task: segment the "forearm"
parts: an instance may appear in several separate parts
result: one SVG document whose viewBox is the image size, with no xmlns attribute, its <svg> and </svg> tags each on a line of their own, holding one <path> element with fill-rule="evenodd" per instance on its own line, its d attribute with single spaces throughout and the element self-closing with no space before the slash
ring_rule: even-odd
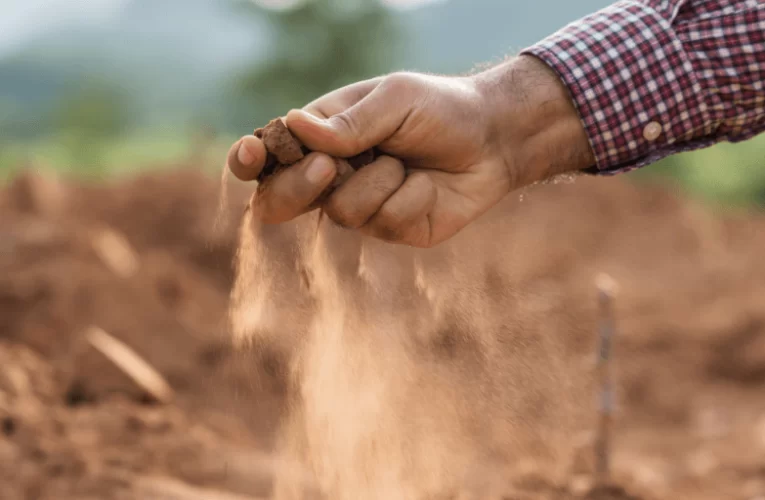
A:
<svg viewBox="0 0 765 500">
<path fill-rule="evenodd" d="M 765 3 L 758 0 L 635 0 L 623 1 L 571 24 L 521 53 L 540 58 L 553 69 L 569 90 L 595 157 L 593 172 L 606 173 L 623 172 L 649 164 L 674 153 L 706 147 L 721 141 L 741 141 L 763 132 L 765 127 Z"/>
</svg>

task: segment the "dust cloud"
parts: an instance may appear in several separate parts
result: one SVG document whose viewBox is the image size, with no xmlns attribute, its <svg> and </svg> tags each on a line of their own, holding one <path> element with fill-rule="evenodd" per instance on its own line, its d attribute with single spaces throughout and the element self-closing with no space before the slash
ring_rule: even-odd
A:
<svg viewBox="0 0 765 500">
<path fill-rule="evenodd" d="M 550 482 L 561 478 L 571 461 L 577 433 L 590 409 L 589 322 L 572 326 L 569 339 L 547 334 L 571 321 L 553 280 L 539 278 L 561 262 L 530 239 L 514 239 L 512 216 L 518 209 L 519 200 L 508 199 L 453 239 L 433 249 L 418 249 L 388 244 L 338 227 L 316 210 L 282 226 L 262 226 L 256 220 L 257 203 L 251 203 L 242 223 L 230 315 L 235 342 L 276 357 L 287 380 L 289 407 L 280 432 L 278 455 L 301 464 L 327 499 L 358 499 L 485 498 L 512 492 L 512 481 L 544 469 Z M 277 479 L 274 492 L 277 500 L 308 498 L 288 474 Z M 585 344 L 585 348 L 570 350 L 573 343 Z"/>
</svg>

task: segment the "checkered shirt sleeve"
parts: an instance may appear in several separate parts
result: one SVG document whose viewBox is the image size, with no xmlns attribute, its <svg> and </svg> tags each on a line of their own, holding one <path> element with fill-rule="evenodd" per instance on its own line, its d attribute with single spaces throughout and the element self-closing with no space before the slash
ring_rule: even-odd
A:
<svg viewBox="0 0 765 500">
<path fill-rule="evenodd" d="M 722 141 L 739 142 L 765 131 L 765 0 L 624 0 L 571 24 L 522 52 L 539 58 L 556 71 L 570 91 L 594 152 L 597 164 L 589 172 L 604 174 L 622 173 L 650 164 L 675 153 L 703 148 Z"/>
</svg>

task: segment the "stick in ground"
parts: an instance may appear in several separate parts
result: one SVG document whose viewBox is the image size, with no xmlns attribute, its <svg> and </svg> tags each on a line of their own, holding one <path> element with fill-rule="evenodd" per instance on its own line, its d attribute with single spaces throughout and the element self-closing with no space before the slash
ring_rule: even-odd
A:
<svg viewBox="0 0 765 500">
<path fill-rule="evenodd" d="M 610 457 L 612 418 L 614 403 L 613 385 L 611 365 L 611 359 L 612 339 L 615 333 L 613 314 L 613 302 L 617 288 L 616 284 L 610 276 L 603 274 L 597 277 L 596 283 L 599 295 L 599 340 L 598 373 L 600 393 L 599 419 L 596 437 L 595 450 L 596 468 L 595 473 L 596 485 L 605 485 L 611 481 Z"/>
</svg>

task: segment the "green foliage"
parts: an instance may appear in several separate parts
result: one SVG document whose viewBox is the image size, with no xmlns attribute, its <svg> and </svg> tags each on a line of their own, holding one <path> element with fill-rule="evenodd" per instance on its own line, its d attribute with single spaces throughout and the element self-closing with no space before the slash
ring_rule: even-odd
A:
<svg viewBox="0 0 765 500">
<path fill-rule="evenodd" d="M 673 156 L 635 173 L 638 180 L 667 181 L 677 184 L 682 190 L 705 199 L 716 204 L 731 206 L 760 205 L 765 207 L 765 133 L 743 143 L 722 143 L 710 148 Z"/>
<path fill-rule="evenodd" d="M 86 82 L 71 91 L 53 112 L 50 121 L 58 130 L 63 130 L 97 139 L 101 139 L 116 136 L 128 129 L 130 118 L 128 97 L 120 91 L 116 85 L 103 82 Z"/>
<path fill-rule="evenodd" d="M 97 180 L 136 172 L 145 169 L 154 169 L 187 159 L 195 165 L 215 175 L 219 175 L 223 160 L 230 145 L 238 138 L 233 135 L 207 138 L 200 142 L 199 138 L 179 132 L 169 134 L 154 130 L 142 130 L 90 143 L 98 152 L 97 159 L 90 164 L 77 159 L 84 155 L 71 149 L 71 140 L 64 134 L 47 136 L 39 139 L 16 140 L 0 148 L 0 182 L 12 177 L 25 166 L 33 165 L 56 171 L 65 175 Z"/>
<path fill-rule="evenodd" d="M 114 84 L 102 81 L 88 81 L 71 90 L 51 113 L 48 121 L 55 131 L 54 135 L 58 144 L 63 147 L 69 162 L 88 170 L 103 170 L 108 167 L 105 161 L 105 144 L 129 130 L 132 117 L 129 98 Z"/>
<path fill-rule="evenodd" d="M 344 85 L 388 72 L 395 67 L 402 37 L 390 12 L 376 0 L 308 0 L 291 9 L 280 11 L 265 9 L 250 2 L 246 3 L 253 14 L 267 16 L 272 29 L 269 57 L 239 77 L 234 84 L 236 123 L 241 123 L 243 130 L 250 130 L 273 117 L 282 115 L 289 109 L 302 106 L 319 96 Z"/>
<path fill-rule="evenodd" d="M 51 121 L 57 129 L 91 137 L 97 139 L 109 138 L 118 135 L 128 129 L 130 120 L 128 97 L 124 94 L 114 85 L 103 82 L 91 82 L 78 87 L 71 92 L 52 113 Z"/>
</svg>

